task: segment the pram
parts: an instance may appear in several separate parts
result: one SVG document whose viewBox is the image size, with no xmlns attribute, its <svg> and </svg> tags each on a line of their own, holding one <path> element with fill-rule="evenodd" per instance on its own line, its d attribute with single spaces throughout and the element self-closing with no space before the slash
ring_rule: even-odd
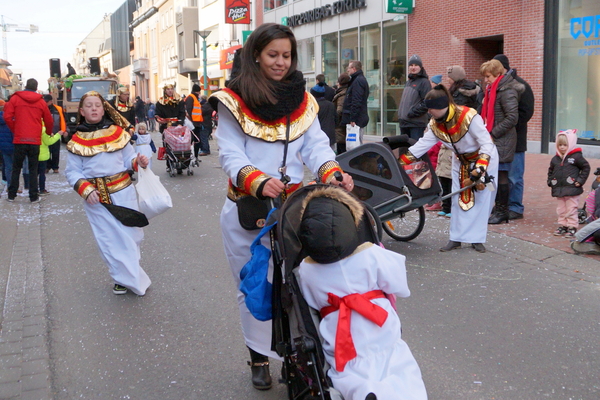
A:
<svg viewBox="0 0 600 400">
<path fill-rule="evenodd" d="M 313 190 L 320 188 L 322 183 L 303 187 L 289 197 L 278 212 L 277 223 L 271 233 L 271 240 L 274 263 L 272 309 L 273 316 L 272 321 L 273 325 L 272 348 L 283 358 L 282 375 L 288 389 L 288 399 L 293 400 L 342 400 L 341 394 L 332 387 L 326 372 L 329 367 L 326 363 L 318 331 L 319 316 L 318 312 L 309 307 L 301 293 L 295 271 L 306 255 L 297 234 L 301 223 L 300 212 L 304 198 Z M 380 220 L 371 208 L 363 203 L 366 210 L 358 233 L 363 240 L 379 244 L 382 233 Z"/>
<path fill-rule="evenodd" d="M 165 158 L 167 163 L 166 167 L 168 172 L 171 177 L 182 174 L 184 169 L 187 171 L 187 175 L 193 175 L 194 171 L 190 168 L 192 164 L 191 137 L 192 133 L 190 129 L 184 126 L 170 126 L 163 131 L 163 140 L 165 147 Z"/>
<path fill-rule="evenodd" d="M 424 228 L 425 220 L 425 214 L 424 205 L 439 201 L 442 193 L 441 185 L 426 154 L 417 162 L 403 166 L 398 162 L 399 151 L 404 150 L 413 143 L 400 136 L 394 137 L 385 137 L 382 142 L 364 144 L 338 156 L 337 160 L 344 171 L 353 177 L 354 185 L 353 194 L 375 210 L 382 222 L 383 230 L 393 239 L 401 241 L 409 241 L 417 237 Z"/>
</svg>

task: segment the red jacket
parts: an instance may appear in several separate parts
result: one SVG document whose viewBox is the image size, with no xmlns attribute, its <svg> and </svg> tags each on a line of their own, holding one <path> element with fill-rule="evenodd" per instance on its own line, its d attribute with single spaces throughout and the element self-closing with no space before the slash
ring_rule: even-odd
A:
<svg viewBox="0 0 600 400">
<path fill-rule="evenodd" d="M 13 144 L 28 144 L 41 145 L 42 121 L 46 127 L 52 127 L 54 122 L 51 114 L 46 103 L 43 99 L 42 95 L 32 91 L 25 90 L 16 92 L 5 105 L 4 112 L 4 119 L 9 128 L 13 133 Z"/>
</svg>

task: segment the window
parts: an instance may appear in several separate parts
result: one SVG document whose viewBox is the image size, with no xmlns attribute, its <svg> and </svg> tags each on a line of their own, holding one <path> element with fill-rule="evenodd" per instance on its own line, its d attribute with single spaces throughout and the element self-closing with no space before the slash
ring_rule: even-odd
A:
<svg viewBox="0 0 600 400">
<path fill-rule="evenodd" d="M 339 56 L 338 45 L 338 32 L 322 35 L 322 72 L 325 76 L 326 82 L 331 86 L 336 84 L 340 73 L 346 71 L 339 71 L 339 64 L 338 60 Z"/>
<path fill-rule="evenodd" d="M 314 71 L 315 69 L 314 38 L 306 38 L 308 39 L 299 40 L 297 43 L 298 57 L 298 69 L 304 73 Z"/>
<path fill-rule="evenodd" d="M 566 0 L 560 0 L 559 32 L 557 92 L 556 111 L 556 130 L 577 129 L 577 135 L 582 143 L 591 144 L 597 144 L 600 139 L 600 39 L 599 35 L 600 27 L 600 2 L 596 1 Z M 556 132 L 551 132 L 550 140 L 554 141 Z"/>
<path fill-rule="evenodd" d="M 351 60 L 358 59 L 358 31 L 356 27 L 352 29 L 343 31 L 340 32 L 341 66 L 343 71 L 345 72 L 348 65 Z"/>
<path fill-rule="evenodd" d="M 397 112 L 406 79 L 406 25 L 405 21 L 388 21 L 383 23 L 383 57 L 382 61 L 383 89 L 382 132 L 383 136 L 387 136 L 399 134 L 399 126 L 397 120 Z"/>
<path fill-rule="evenodd" d="M 369 85 L 369 96 L 367 102 L 367 106 L 369 118 L 369 123 L 366 128 L 366 134 L 375 135 L 379 132 L 378 123 L 381 123 L 381 118 L 380 99 L 381 93 L 380 88 L 381 84 L 380 57 L 380 42 L 381 40 L 379 23 L 366 26 L 360 28 L 360 59 L 363 65 L 363 73 Z"/>
</svg>

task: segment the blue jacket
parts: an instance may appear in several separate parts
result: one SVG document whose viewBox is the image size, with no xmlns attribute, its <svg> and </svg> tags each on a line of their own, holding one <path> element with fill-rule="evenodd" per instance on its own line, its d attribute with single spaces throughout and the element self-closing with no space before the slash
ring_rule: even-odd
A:
<svg viewBox="0 0 600 400">
<path fill-rule="evenodd" d="M 12 133 L 6 124 L 3 116 L 4 112 L 0 110 L 0 151 L 4 154 L 10 155 L 14 153 L 13 137 Z"/>
</svg>

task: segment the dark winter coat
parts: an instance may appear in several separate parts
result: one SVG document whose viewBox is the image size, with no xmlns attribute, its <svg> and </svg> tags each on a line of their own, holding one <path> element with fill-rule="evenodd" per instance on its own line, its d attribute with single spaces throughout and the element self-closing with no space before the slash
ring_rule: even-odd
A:
<svg viewBox="0 0 600 400">
<path fill-rule="evenodd" d="M 0 152 L 7 155 L 11 155 L 14 153 L 13 136 L 11 131 L 6 124 L 3 116 L 4 112 L 0 110 Z"/>
<path fill-rule="evenodd" d="M 341 123 L 346 125 L 354 121 L 357 125 L 362 128 L 366 127 L 369 121 L 369 117 L 367 111 L 367 102 L 369 94 L 369 85 L 361 69 L 351 75 L 351 79 L 344 102 Z"/>
<path fill-rule="evenodd" d="M 481 90 L 479 86 L 473 82 L 465 79 L 455 82 L 450 88 L 449 90 L 453 97 L 454 102 L 458 105 L 463 105 L 477 110 L 479 105 L 477 98 L 477 96 Z"/>
<path fill-rule="evenodd" d="M 340 86 L 336 91 L 333 101 L 334 107 L 335 105 L 337 115 L 336 120 L 336 130 L 335 128 L 336 136 L 336 143 L 345 143 L 346 137 L 346 125 L 341 123 L 344 102 L 348 86 Z"/>
<path fill-rule="evenodd" d="M 322 97 L 316 97 L 319 107 L 318 116 L 319 122 L 321 126 L 322 131 L 326 133 L 329 139 L 330 145 L 336 144 L 336 110 L 334 104 L 330 101 Z"/>
<path fill-rule="evenodd" d="M 524 85 L 518 83 L 511 75 L 504 75 L 501 80 L 497 88 L 496 100 L 494 110 L 494 126 L 491 133 L 495 146 L 496 145 L 499 156 L 499 162 L 504 163 L 512 162 L 516 148 L 517 136 L 515 127 L 518 121 L 518 103 L 521 95 L 525 89 Z"/>
<path fill-rule="evenodd" d="M 336 92 L 332 87 L 331 87 L 326 84 L 328 83 L 324 83 L 325 93 L 323 97 L 327 100 L 332 102 Z"/>
<path fill-rule="evenodd" d="M 162 104 L 159 102 L 156 103 L 155 108 L 155 116 L 167 119 L 168 118 L 176 118 L 179 120 L 170 124 L 173 126 L 182 125 L 184 121 L 186 116 L 185 105 L 184 101 L 180 101 L 176 104 L 172 105 Z M 167 126 L 167 124 L 159 124 L 159 131 L 162 133 Z"/>
<path fill-rule="evenodd" d="M 427 108 L 424 103 L 424 97 L 431 89 L 431 84 L 428 76 L 424 68 L 417 74 L 409 74 L 409 78 L 406 83 L 400 102 L 398 110 L 398 119 L 401 128 L 422 127 L 426 127 L 429 121 L 427 112 Z"/>
<path fill-rule="evenodd" d="M 586 159 L 582 156 L 582 152 L 581 148 L 575 148 L 565 156 L 564 161 L 559 155 L 555 155 L 551 160 L 549 169 L 547 182 L 548 186 L 552 188 L 552 197 L 556 197 L 577 196 L 583 194 L 583 187 L 590 173 L 590 166 Z M 579 183 L 580 187 L 574 186 L 575 182 Z"/>
<path fill-rule="evenodd" d="M 533 92 L 529 84 L 523 79 L 517 75 L 517 71 L 515 69 L 511 69 L 509 73 L 516 81 L 524 85 L 525 89 L 520 98 L 518 106 L 519 119 L 515 128 L 517 133 L 517 141 L 516 152 L 523 152 L 527 151 L 527 125 L 534 112 L 534 103 L 535 101 Z"/>
<path fill-rule="evenodd" d="M 208 101 L 202 100 L 201 101 L 201 106 L 203 119 L 202 124 L 202 125 L 206 131 L 207 129 L 209 133 L 212 133 L 212 114 L 214 110 Z"/>
<path fill-rule="evenodd" d="M 128 121 L 132 126 L 136 126 L 136 119 L 135 110 L 133 106 L 126 111 L 121 111 L 117 109 L 116 102 L 118 101 L 118 97 L 115 97 L 108 101 L 108 103 Z"/>
</svg>

